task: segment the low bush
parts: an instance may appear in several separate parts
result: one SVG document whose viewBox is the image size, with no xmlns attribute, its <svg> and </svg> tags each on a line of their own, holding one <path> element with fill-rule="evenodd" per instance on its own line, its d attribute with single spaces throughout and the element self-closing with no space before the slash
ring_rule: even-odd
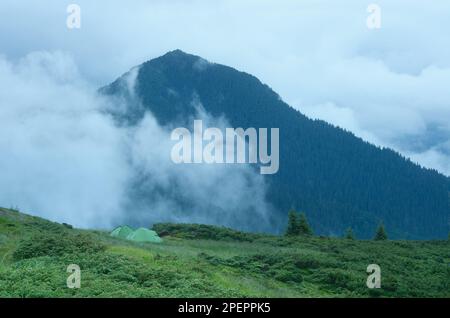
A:
<svg viewBox="0 0 450 318">
<path fill-rule="evenodd" d="M 41 232 L 36 233 L 29 236 L 19 242 L 17 247 L 13 254 L 13 260 L 20 260 L 43 256 L 60 256 L 66 254 L 95 253 L 105 250 L 105 245 L 101 244 L 89 235 L 80 233 L 76 234 L 71 234 L 65 231 L 57 231 L 57 233 Z"/>
<path fill-rule="evenodd" d="M 199 239 L 223 241 L 229 241 L 252 242 L 262 236 L 260 234 L 252 233 L 246 233 L 234 230 L 228 228 L 209 225 L 195 224 L 181 224 L 163 223 L 153 224 L 153 230 L 162 236 L 171 236 L 186 239 Z"/>
<path fill-rule="evenodd" d="M 300 270 L 296 265 L 293 258 L 287 255 L 271 254 L 257 254 L 245 256 L 236 256 L 229 258 L 222 258 L 209 255 L 201 252 L 198 256 L 213 265 L 222 265 L 245 271 L 250 274 L 261 275 L 286 283 L 300 283 L 304 280 Z"/>
</svg>

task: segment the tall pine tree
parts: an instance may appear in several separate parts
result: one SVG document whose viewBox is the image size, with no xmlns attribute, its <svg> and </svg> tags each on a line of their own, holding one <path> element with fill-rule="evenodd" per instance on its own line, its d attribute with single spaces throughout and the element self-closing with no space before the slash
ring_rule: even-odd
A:
<svg viewBox="0 0 450 318">
<path fill-rule="evenodd" d="M 309 236 L 313 235 L 313 232 L 307 221 L 306 216 L 304 213 L 301 213 L 300 215 L 298 227 L 299 227 L 299 235 L 304 236 Z"/>
<path fill-rule="evenodd" d="M 295 236 L 299 235 L 299 229 L 298 216 L 296 211 L 294 210 L 290 210 L 288 214 L 288 222 L 287 229 L 285 235 L 288 236 Z"/>
<path fill-rule="evenodd" d="M 374 240 L 386 240 L 388 239 L 387 234 L 384 227 L 383 223 L 381 222 L 378 227 L 375 235 Z"/>
<path fill-rule="evenodd" d="M 354 240 L 355 238 L 351 227 L 350 227 L 346 230 L 345 237 L 345 238 L 350 240 Z"/>
</svg>

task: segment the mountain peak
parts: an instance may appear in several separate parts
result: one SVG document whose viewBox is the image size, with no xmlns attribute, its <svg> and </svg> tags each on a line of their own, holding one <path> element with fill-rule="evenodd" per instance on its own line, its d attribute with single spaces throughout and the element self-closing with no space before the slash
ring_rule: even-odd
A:
<svg viewBox="0 0 450 318">
<path fill-rule="evenodd" d="M 193 55 L 185 52 L 180 49 L 176 49 L 171 51 L 170 51 L 163 55 L 161 56 L 164 57 L 184 57 L 191 56 Z"/>
<path fill-rule="evenodd" d="M 187 53 L 179 49 L 175 49 L 177 50 L 170 51 L 163 55 L 147 62 L 161 62 L 165 64 L 170 64 L 175 63 L 180 64 L 187 64 L 194 63 L 199 60 L 205 60 L 199 56 Z"/>
<path fill-rule="evenodd" d="M 164 70 L 165 73 L 168 70 L 178 70 L 179 72 L 194 71 L 200 71 L 205 70 L 208 65 L 214 64 L 207 61 L 207 60 L 199 56 L 187 53 L 179 49 L 175 49 L 177 50 L 170 51 L 163 55 L 159 57 L 150 60 L 146 62 L 141 65 L 141 70 L 147 70 L 154 71 L 155 69 Z"/>
</svg>

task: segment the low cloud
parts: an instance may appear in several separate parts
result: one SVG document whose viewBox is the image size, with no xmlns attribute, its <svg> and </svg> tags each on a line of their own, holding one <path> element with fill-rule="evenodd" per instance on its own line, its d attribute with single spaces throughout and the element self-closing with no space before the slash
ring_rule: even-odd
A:
<svg viewBox="0 0 450 318">
<path fill-rule="evenodd" d="M 290 104 L 310 116 L 325 119 L 377 144 L 390 146 L 424 165 L 448 174 L 449 152 L 442 151 L 441 143 L 449 141 L 450 103 L 446 85 L 449 81 L 450 65 L 450 39 L 446 31 L 450 28 L 448 16 L 450 5 L 449 1 L 436 1 L 425 4 L 423 0 L 398 1 L 380 0 L 376 2 L 381 7 L 381 29 L 369 30 L 366 25 L 368 1 L 348 0 L 343 6 L 326 0 L 285 1 L 235 0 L 152 1 L 140 0 L 126 3 L 114 0 L 103 2 L 77 0 L 82 10 L 81 29 L 69 30 L 66 26 L 66 3 L 52 0 L 33 2 L 3 0 L 0 4 L 0 12 L 5 12 L 0 20 L 0 51 L 14 60 L 32 51 L 57 49 L 72 53 L 83 74 L 98 86 L 110 82 L 133 66 L 177 48 L 199 55 L 211 61 L 228 65 L 255 75 L 274 89 Z M 429 160 L 430 153 L 435 153 L 440 160 Z M 199 63 L 200 69 L 206 65 Z"/>
<path fill-rule="evenodd" d="M 23 210 L 55 220 L 69 222 L 79 226 L 109 226 L 111 220 L 123 213 L 120 209 L 124 196 L 123 184 L 129 177 L 131 172 L 123 155 L 122 145 L 125 137 L 123 133 L 115 127 L 112 118 L 101 113 L 106 104 L 79 76 L 76 66 L 70 57 L 61 53 L 38 52 L 30 54 L 16 63 L 12 63 L 2 57 L 0 61 L 0 86 L 9 88 L 1 90 L 0 97 L 2 104 L 0 110 L 0 165 L 2 169 L 2 176 L 0 180 L 0 205 L 8 207 L 18 207 Z"/>
<path fill-rule="evenodd" d="M 4 58 L 0 58 L 0 86 L 9 88 L 0 92 L 2 103 L 0 110 L 0 140 L 2 176 L 0 180 L 0 206 L 17 207 L 24 211 L 58 221 L 70 223 L 77 226 L 109 228 L 122 223 L 147 226 L 155 222 L 193 222 L 224 225 L 249 230 L 268 230 L 273 226 L 269 221 L 270 208 L 265 199 L 266 186 L 262 177 L 249 165 L 174 165 L 170 159 L 171 141 L 169 128 L 159 126 L 151 113 L 146 113 L 144 118 L 135 126 L 119 126 L 109 113 L 110 109 L 123 110 L 125 106 L 122 101 L 98 96 L 95 89 L 84 81 L 71 57 L 59 52 L 35 52 L 14 63 Z M 129 92 L 128 98 L 134 99 L 134 80 L 138 69 L 134 69 L 123 80 Z M 203 112 L 198 115 L 211 124 L 224 125 L 225 118 L 213 119 Z"/>
<path fill-rule="evenodd" d="M 364 139 L 381 146 L 386 146 L 395 149 L 423 166 L 436 169 L 441 172 L 450 176 L 449 162 L 450 158 L 448 147 L 450 140 L 450 96 L 447 92 L 446 83 L 450 82 L 450 68 L 440 68 L 432 65 L 414 75 L 395 72 L 382 62 L 358 58 L 336 64 L 323 72 L 323 79 L 313 78 L 306 85 L 313 87 L 320 85 L 328 88 L 324 96 L 305 94 L 305 100 L 293 102 L 302 112 L 313 118 L 322 119 L 353 132 Z M 339 78 L 345 73 L 345 82 L 339 82 Z"/>
</svg>

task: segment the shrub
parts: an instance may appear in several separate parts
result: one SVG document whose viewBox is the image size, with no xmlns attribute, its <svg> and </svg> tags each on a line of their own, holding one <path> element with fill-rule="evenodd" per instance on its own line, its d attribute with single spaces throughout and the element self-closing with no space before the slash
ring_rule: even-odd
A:
<svg viewBox="0 0 450 318">
<path fill-rule="evenodd" d="M 198 239 L 226 241 L 241 241 L 252 242 L 262 236 L 254 233 L 246 233 L 234 230 L 228 228 L 209 225 L 197 224 L 183 224 L 161 223 L 152 225 L 154 226 L 151 228 L 159 234 L 157 235 L 172 236 L 185 239 Z"/>
<path fill-rule="evenodd" d="M 298 268 L 305 269 L 313 269 L 318 268 L 320 267 L 320 263 L 318 260 L 310 258 L 300 258 L 294 261 L 294 265 Z"/>
<path fill-rule="evenodd" d="M 288 269 L 281 269 L 277 271 L 274 272 L 274 278 L 279 281 L 287 283 L 300 283 L 303 281 L 303 277 L 300 272 L 296 270 L 291 268 L 286 268 Z"/>
<path fill-rule="evenodd" d="M 20 260 L 43 256 L 60 256 L 66 254 L 93 253 L 102 251 L 106 248 L 103 244 L 99 243 L 89 235 L 85 234 L 71 234 L 63 231 L 56 233 L 41 232 L 32 235 L 20 241 L 16 249 L 13 254 L 13 258 L 16 260 Z"/>
<path fill-rule="evenodd" d="M 335 288 L 342 288 L 347 289 L 352 283 L 352 276 L 344 270 L 338 269 L 334 269 L 326 268 L 318 272 L 314 275 L 315 281 L 326 284 Z"/>
</svg>

